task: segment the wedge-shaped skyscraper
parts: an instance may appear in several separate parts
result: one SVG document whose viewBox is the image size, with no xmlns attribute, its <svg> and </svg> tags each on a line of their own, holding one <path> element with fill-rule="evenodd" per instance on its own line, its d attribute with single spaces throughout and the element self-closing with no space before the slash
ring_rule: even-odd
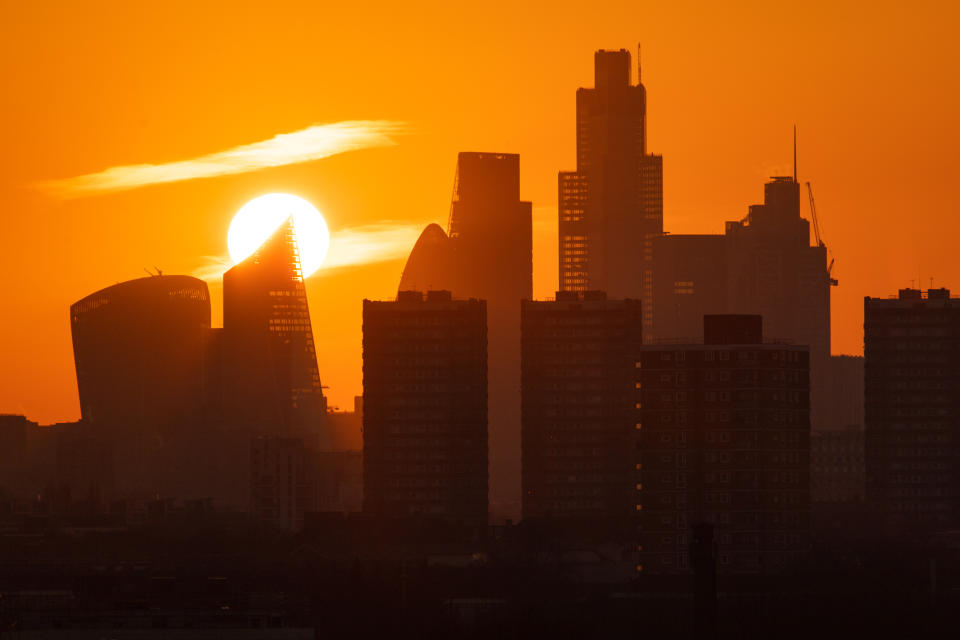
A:
<svg viewBox="0 0 960 640">
<path fill-rule="evenodd" d="M 230 401 L 224 403 L 227 426 L 247 430 L 260 435 L 298 435 L 310 438 L 321 435 L 326 403 L 321 388 L 309 311 L 292 219 L 287 219 L 258 250 L 224 274 L 224 324 L 223 333 L 224 391 Z"/>
</svg>

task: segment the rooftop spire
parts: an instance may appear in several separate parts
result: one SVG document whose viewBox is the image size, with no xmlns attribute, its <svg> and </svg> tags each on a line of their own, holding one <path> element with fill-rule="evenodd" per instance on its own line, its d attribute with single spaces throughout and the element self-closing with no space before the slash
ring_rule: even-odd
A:
<svg viewBox="0 0 960 640">
<path fill-rule="evenodd" d="M 793 176 L 794 182 L 797 182 L 797 133 L 796 126 L 794 123 L 793 132 Z"/>
<path fill-rule="evenodd" d="M 637 68 L 638 72 L 637 81 L 637 85 L 640 85 L 642 83 L 641 68 L 641 45 L 642 44 L 638 43 L 637 48 Z"/>
</svg>

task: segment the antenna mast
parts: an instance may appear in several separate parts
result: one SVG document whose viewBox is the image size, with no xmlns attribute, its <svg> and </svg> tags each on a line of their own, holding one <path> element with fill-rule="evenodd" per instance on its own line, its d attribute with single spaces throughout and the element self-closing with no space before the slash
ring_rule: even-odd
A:
<svg viewBox="0 0 960 640">
<path fill-rule="evenodd" d="M 797 135 L 796 126 L 794 123 L 793 130 L 793 178 L 795 183 L 797 183 Z"/>
<path fill-rule="evenodd" d="M 637 84 L 640 85 L 642 81 L 641 76 L 641 45 L 642 44 L 638 43 L 637 48 L 637 73 L 638 71 L 637 80 Z"/>
</svg>

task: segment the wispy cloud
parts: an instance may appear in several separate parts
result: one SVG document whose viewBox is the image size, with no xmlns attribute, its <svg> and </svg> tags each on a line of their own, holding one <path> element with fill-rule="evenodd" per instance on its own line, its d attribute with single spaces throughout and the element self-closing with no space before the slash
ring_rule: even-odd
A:
<svg viewBox="0 0 960 640">
<path fill-rule="evenodd" d="M 315 275 L 319 276 L 332 269 L 354 266 L 403 258 L 407 256 L 427 223 L 415 223 L 383 222 L 375 224 L 365 225 L 332 231 L 329 252 L 323 264 Z M 217 282 L 233 264 L 229 256 L 204 256 L 202 265 L 193 271 L 194 276 L 210 282 Z"/>
<path fill-rule="evenodd" d="M 388 222 L 343 229 L 332 233 L 330 247 L 327 257 L 321 269 L 326 269 L 391 260 L 406 257 L 410 252 L 427 223 L 416 224 Z"/>
<path fill-rule="evenodd" d="M 396 144 L 391 135 L 403 132 L 404 124 L 391 121 L 344 121 L 335 123 L 316 125 L 294 132 L 277 135 L 270 139 L 240 146 L 191 159 L 160 164 L 143 164 L 112 167 L 99 172 L 69 178 L 44 181 L 36 186 L 60 198 L 74 198 L 109 192 L 125 190 L 151 185 L 234 174 L 311 161 L 350 151 Z"/>
</svg>

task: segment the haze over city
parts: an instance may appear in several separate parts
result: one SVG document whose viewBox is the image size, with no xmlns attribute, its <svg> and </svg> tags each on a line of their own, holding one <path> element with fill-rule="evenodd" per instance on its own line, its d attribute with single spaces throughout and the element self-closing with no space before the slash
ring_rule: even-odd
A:
<svg viewBox="0 0 960 640">
<path fill-rule="evenodd" d="M 0 269 L 5 306 L 0 317 L 0 637 L 290 640 L 323 637 L 603 638 L 939 637 L 954 627 L 960 586 L 960 273 L 955 254 L 960 96 L 959 10 L 954 5 L 698 3 L 327 5 L 322 3 L 0 3 L 0 140 Z"/>
<path fill-rule="evenodd" d="M 369 255 L 359 265 L 322 271 L 306 281 L 310 295 L 323 310 L 313 322 L 321 370 L 332 404 L 347 407 L 360 391 L 360 300 L 394 293 L 408 248 L 389 250 L 416 237 L 403 229 L 446 220 L 456 152 L 491 149 L 521 154 L 521 196 L 534 204 L 535 297 L 551 296 L 556 286 L 556 171 L 574 163 L 572 87 L 591 86 L 593 49 L 642 46 L 643 79 L 648 89 L 649 151 L 664 154 L 664 227 L 674 233 L 722 233 L 724 221 L 742 219 L 767 176 L 790 174 L 792 126 L 798 125 L 800 180 L 811 180 L 840 286 L 833 291 L 833 353 L 861 353 L 862 296 L 910 285 L 951 284 L 958 276 L 950 238 L 957 234 L 951 178 L 958 168 L 957 90 L 950 81 L 958 68 L 955 7 L 941 3 L 848 5 L 823 2 L 794 7 L 747 2 L 730 5 L 606 3 L 585 13 L 576 5 L 488 4 L 481 10 L 433 2 L 412 10 L 284 3 L 269 8 L 168 3 L 152 7 L 148 21 L 136 5 L 104 2 L 47 6 L 7 3 L 2 10 L 3 139 L 6 152 L 0 182 L 4 225 L 0 250 L 9 313 L 0 318 L 0 410 L 27 413 L 44 422 L 79 417 L 65 306 L 100 287 L 158 267 L 166 273 L 198 273 L 226 255 L 226 228 L 240 206 L 261 193 L 284 191 L 306 198 L 322 211 L 334 236 L 371 225 L 393 232 L 381 260 Z M 304 163 L 63 200 L 38 186 L 125 165 L 154 165 L 203 157 L 320 125 L 358 120 L 404 123 L 393 144 Z"/>
</svg>

